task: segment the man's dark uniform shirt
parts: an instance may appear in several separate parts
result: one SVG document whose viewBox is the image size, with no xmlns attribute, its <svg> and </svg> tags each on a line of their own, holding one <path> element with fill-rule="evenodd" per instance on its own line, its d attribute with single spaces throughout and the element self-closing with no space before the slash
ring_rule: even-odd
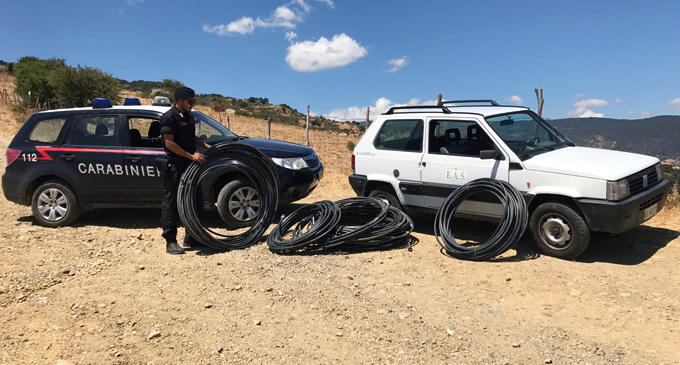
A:
<svg viewBox="0 0 680 365">
<path fill-rule="evenodd" d="M 160 123 L 161 134 L 172 134 L 174 137 L 174 142 L 185 151 L 191 154 L 196 153 L 195 132 L 195 119 L 191 113 L 184 114 L 179 111 L 175 105 L 162 116 Z M 177 164 L 186 165 L 191 161 L 186 158 L 177 155 L 166 147 L 164 142 L 164 149 L 172 164 L 177 165 Z"/>
</svg>

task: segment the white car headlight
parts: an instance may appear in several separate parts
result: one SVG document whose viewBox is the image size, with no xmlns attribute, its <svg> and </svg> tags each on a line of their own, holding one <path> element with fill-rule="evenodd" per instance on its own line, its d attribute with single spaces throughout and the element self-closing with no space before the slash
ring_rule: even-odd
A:
<svg viewBox="0 0 680 365">
<path fill-rule="evenodd" d="M 295 170 L 299 170 L 303 168 L 307 168 L 308 166 L 306 162 L 303 158 L 298 157 L 292 158 L 275 158 L 271 157 L 272 161 L 279 166 L 289 169 Z"/>
<path fill-rule="evenodd" d="M 630 190 L 628 181 L 626 178 L 616 181 L 607 181 L 607 200 L 615 201 L 623 199 L 630 195 Z"/>
<path fill-rule="evenodd" d="M 664 174 L 663 169 L 661 164 L 660 163 L 655 165 L 657 176 L 658 181 L 660 181 L 664 179 Z"/>
</svg>

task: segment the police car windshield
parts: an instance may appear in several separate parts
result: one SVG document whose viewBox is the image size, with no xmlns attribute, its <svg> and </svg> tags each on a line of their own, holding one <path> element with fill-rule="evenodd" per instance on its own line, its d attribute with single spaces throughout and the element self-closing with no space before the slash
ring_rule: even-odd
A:
<svg viewBox="0 0 680 365">
<path fill-rule="evenodd" d="M 192 111 L 192 114 L 196 120 L 196 135 L 202 140 L 210 144 L 223 141 L 230 141 L 238 139 L 238 137 L 218 122 L 204 114 L 197 111 Z"/>
<path fill-rule="evenodd" d="M 529 158 L 536 154 L 551 151 L 555 149 L 573 145 L 568 139 L 547 122 L 533 113 L 523 112 L 518 112 L 486 118 L 487 122 L 510 149 L 523 159 Z"/>
</svg>

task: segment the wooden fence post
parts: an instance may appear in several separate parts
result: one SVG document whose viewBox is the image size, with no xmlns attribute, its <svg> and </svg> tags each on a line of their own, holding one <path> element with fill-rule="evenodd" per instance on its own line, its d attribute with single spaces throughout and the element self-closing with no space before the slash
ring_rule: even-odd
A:
<svg viewBox="0 0 680 365">
<path fill-rule="evenodd" d="M 442 101 L 442 94 L 440 93 L 438 93 L 437 100 L 436 106 L 437 104 L 437 106 L 441 105 Z"/>
<path fill-rule="evenodd" d="M 366 126 L 364 127 L 368 128 L 370 124 L 370 107 L 367 107 L 366 116 Z"/>
<path fill-rule="evenodd" d="M 307 108 L 306 127 L 306 143 L 308 147 L 310 145 L 309 134 L 309 127 L 310 111 L 310 107 L 308 104 Z"/>
<path fill-rule="evenodd" d="M 230 117 L 231 116 L 227 115 L 227 128 L 230 129 Z"/>
<path fill-rule="evenodd" d="M 271 117 L 268 117 L 267 124 L 267 139 L 270 139 L 271 137 Z"/>
</svg>

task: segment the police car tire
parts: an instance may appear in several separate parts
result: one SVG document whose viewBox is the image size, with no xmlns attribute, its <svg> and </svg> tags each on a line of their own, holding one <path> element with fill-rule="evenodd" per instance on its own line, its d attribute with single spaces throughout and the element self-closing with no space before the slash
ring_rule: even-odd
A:
<svg viewBox="0 0 680 365">
<path fill-rule="evenodd" d="M 574 259 L 582 254 L 587 248 L 589 244 L 591 233 L 585 220 L 576 210 L 569 205 L 555 202 L 550 202 L 539 205 L 532 214 L 529 223 L 534 239 L 539 250 L 542 254 L 563 259 Z M 559 250 L 552 247 L 543 240 L 541 233 L 541 221 L 543 217 L 554 213 L 556 217 L 564 218 L 571 229 L 572 240 L 565 248 Z"/>
<path fill-rule="evenodd" d="M 252 226 L 256 222 L 256 218 L 246 222 L 242 221 L 235 218 L 230 211 L 229 206 L 230 198 L 235 191 L 241 188 L 246 187 L 254 188 L 249 184 L 247 184 L 242 181 L 237 179 L 226 184 L 220 191 L 217 201 L 217 207 L 219 215 L 227 225 L 233 228 L 243 228 Z"/>
<path fill-rule="evenodd" d="M 58 180 L 51 180 L 42 184 L 37 188 L 35 190 L 32 197 L 32 204 L 31 204 L 33 215 L 40 225 L 53 228 L 65 226 L 69 225 L 74 222 L 80 217 L 82 210 L 76 197 L 69 186 Z M 57 189 L 67 198 L 68 209 L 65 216 L 60 220 L 55 222 L 44 219 L 38 209 L 38 201 L 41 194 L 48 189 Z"/>
</svg>

